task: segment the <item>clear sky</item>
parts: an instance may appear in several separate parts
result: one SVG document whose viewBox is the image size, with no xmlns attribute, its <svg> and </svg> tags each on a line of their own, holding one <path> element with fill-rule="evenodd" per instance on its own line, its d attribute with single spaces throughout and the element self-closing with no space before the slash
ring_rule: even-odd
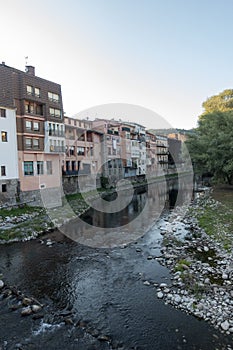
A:
<svg viewBox="0 0 233 350">
<path fill-rule="evenodd" d="M 218 93 L 227 88 L 233 88 L 233 45 L 232 41 L 233 25 L 233 0 L 61 0 L 42 0 L 38 1 L 18 0 L 0 0 L 1 11 L 0 60 L 11 66 L 24 70 L 25 56 L 29 56 L 28 63 L 36 67 L 36 75 L 62 84 L 64 110 L 69 117 L 92 106 L 110 103 L 121 103 L 136 104 L 154 111 L 166 119 L 173 127 L 182 128 L 196 127 L 197 120 L 202 111 L 202 103 L 206 98 Z M 142 117 L 135 121 L 154 128 L 153 119 L 147 119 Z"/>
</svg>

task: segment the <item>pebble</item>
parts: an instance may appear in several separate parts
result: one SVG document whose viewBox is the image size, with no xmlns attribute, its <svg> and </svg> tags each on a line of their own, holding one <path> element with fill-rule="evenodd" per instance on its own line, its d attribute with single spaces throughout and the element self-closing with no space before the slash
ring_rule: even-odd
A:
<svg viewBox="0 0 233 350">
<path fill-rule="evenodd" d="M 27 308 L 23 308 L 21 312 L 22 317 L 23 316 L 27 316 L 32 314 L 32 310 L 31 307 L 25 307 Z"/>
<path fill-rule="evenodd" d="M 4 283 L 1 279 L 0 281 L 0 288 L 1 290 L 4 286 Z"/>
<path fill-rule="evenodd" d="M 221 322 L 221 328 L 225 331 L 227 331 L 229 328 L 229 323 L 226 319 L 222 324 Z"/>
<path fill-rule="evenodd" d="M 41 310 L 41 307 L 38 305 L 32 305 L 31 308 L 34 313 L 36 313 Z"/>
<path fill-rule="evenodd" d="M 233 272 L 233 262 L 231 254 L 222 249 L 220 244 L 216 242 L 198 227 L 196 219 L 191 214 L 187 214 L 184 221 L 181 215 L 178 221 L 179 208 L 177 208 L 178 215 L 174 210 L 169 219 L 169 230 L 167 226 L 166 239 L 169 243 L 161 247 L 161 257 L 157 260 L 160 264 L 169 268 L 171 275 L 172 285 L 168 288 L 162 283 L 159 284 L 159 289 L 157 289 L 157 297 L 163 299 L 166 304 L 170 304 L 210 323 L 216 328 L 220 328 L 222 332 L 229 334 L 233 334 L 233 299 L 232 280 Z M 184 224 L 183 228 L 188 232 L 186 236 L 179 238 L 175 232 L 179 231 L 181 220 Z M 181 262 L 185 260 L 190 261 L 189 266 Z M 182 270 L 176 271 L 178 265 Z M 207 200 L 207 205 L 213 205 Z M 211 251 L 211 258 L 207 253 Z M 182 206 L 179 211 L 182 215 Z M 201 207 L 197 205 L 199 210 Z"/>
<path fill-rule="evenodd" d="M 164 295 L 161 291 L 157 293 L 157 297 L 160 299 L 162 299 Z"/>
</svg>

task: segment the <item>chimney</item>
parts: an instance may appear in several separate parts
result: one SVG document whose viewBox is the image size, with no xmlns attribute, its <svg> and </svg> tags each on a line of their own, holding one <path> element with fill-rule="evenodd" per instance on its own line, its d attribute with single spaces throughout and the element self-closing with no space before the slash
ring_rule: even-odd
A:
<svg viewBox="0 0 233 350">
<path fill-rule="evenodd" d="M 5 66 L 5 62 L 3 61 L 2 60 L 2 65 Z"/>
<path fill-rule="evenodd" d="M 26 72 L 28 75 L 35 76 L 35 67 L 33 66 L 28 66 L 27 64 L 26 68 Z"/>
</svg>

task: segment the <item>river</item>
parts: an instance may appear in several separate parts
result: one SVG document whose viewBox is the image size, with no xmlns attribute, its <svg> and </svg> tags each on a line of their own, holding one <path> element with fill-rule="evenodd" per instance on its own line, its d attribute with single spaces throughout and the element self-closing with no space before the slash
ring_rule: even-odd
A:
<svg viewBox="0 0 233 350">
<path fill-rule="evenodd" d="M 164 208 L 160 216 L 150 227 L 146 234 L 124 245 L 111 247 L 96 247 L 86 246 L 74 241 L 59 231 L 55 231 L 37 239 L 22 243 L 14 243 L 0 246 L 0 270 L 3 274 L 5 283 L 14 286 L 28 296 L 32 296 L 45 305 L 43 309 L 43 318 L 35 320 L 30 316 L 22 317 L 19 310 L 12 311 L 8 308 L 15 301 L 12 296 L 4 299 L 1 295 L 0 334 L 0 349 L 41 349 L 45 350 L 80 349 L 133 349 L 164 350 L 177 349 L 192 350 L 227 349 L 227 344 L 232 344 L 231 338 L 222 334 L 207 323 L 167 305 L 156 297 L 156 290 L 153 283 L 170 283 L 169 271 L 155 259 L 148 259 L 149 256 L 159 257 L 162 238 L 159 228 L 160 220 L 165 220 L 177 199 L 177 192 L 180 205 L 187 197 L 187 188 L 183 187 L 178 191 L 177 183 L 174 182 L 164 188 L 160 196 L 156 193 L 156 201 L 162 201 Z M 127 213 L 131 212 L 133 217 L 149 196 L 146 190 L 136 191 Z M 100 219 L 111 227 L 117 227 L 117 215 Z M 85 221 L 97 220 L 96 215 L 104 215 L 91 210 L 85 216 Z M 72 324 L 66 324 L 59 315 L 71 312 Z M 97 334 L 108 336 L 111 341 L 107 342 L 108 338 L 98 339 Z M 46 245 L 46 239 L 50 239 L 55 243 L 51 246 Z M 154 282 L 149 285 L 145 281 Z"/>
</svg>

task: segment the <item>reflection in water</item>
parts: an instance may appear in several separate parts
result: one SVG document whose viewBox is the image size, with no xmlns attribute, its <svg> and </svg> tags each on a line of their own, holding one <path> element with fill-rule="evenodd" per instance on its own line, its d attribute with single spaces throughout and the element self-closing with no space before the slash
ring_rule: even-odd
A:
<svg viewBox="0 0 233 350">
<path fill-rule="evenodd" d="M 85 214 L 62 227 L 60 230 L 70 238 L 82 244 L 94 247 L 109 247 L 120 246 L 128 243 L 134 241 L 146 233 L 159 218 L 164 209 L 170 209 L 190 201 L 192 196 L 192 186 L 191 177 L 170 181 L 164 181 L 150 184 L 140 189 L 135 189 L 133 197 L 126 191 L 122 191 L 118 192 L 116 210 L 119 205 L 120 210 L 106 212 L 104 207 L 113 205 L 116 195 L 106 197 L 104 202 L 102 198 L 95 200 L 93 207 L 88 210 Z M 99 208 L 98 210 L 93 208 Z"/>
</svg>

